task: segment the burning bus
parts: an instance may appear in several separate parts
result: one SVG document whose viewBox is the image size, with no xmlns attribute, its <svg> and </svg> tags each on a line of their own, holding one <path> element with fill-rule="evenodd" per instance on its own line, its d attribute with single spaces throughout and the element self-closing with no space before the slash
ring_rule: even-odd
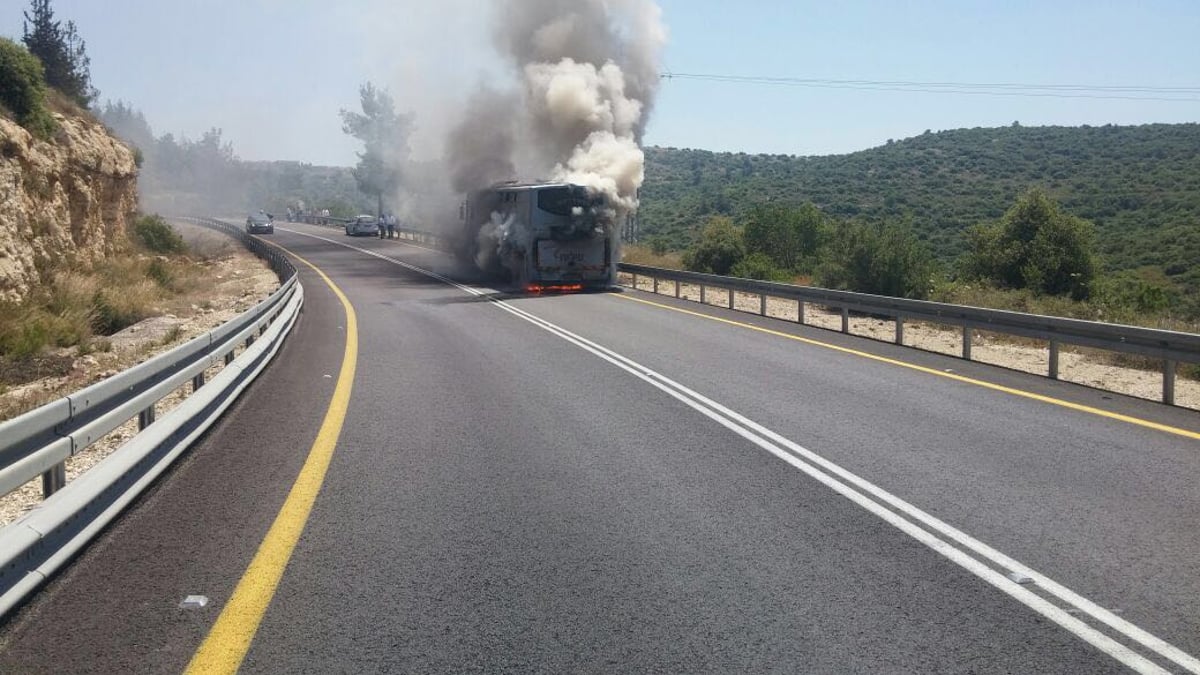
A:
<svg viewBox="0 0 1200 675">
<path fill-rule="evenodd" d="M 604 289 L 615 283 L 614 211 L 606 204 L 603 196 L 584 186 L 567 183 L 535 183 L 505 182 L 471 193 L 460 207 L 459 255 L 474 261 L 484 271 L 509 280 L 530 292 Z"/>
</svg>

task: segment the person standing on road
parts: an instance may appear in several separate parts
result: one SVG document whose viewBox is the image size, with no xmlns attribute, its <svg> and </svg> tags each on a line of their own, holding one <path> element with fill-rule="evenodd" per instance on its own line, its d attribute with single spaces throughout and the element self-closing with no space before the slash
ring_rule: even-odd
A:
<svg viewBox="0 0 1200 675">
<path fill-rule="evenodd" d="M 377 228 L 380 240 L 386 238 L 386 228 L 385 224 L 386 216 L 380 215 L 377 219 Z"/>
<path fill-rule="evenodd" d="M 397 219 L 394 214 L 390 214 L 387 218 L 387 222 L 388 238 L 392 239 L 396 238 L 396 229 Z"/>
</svg>

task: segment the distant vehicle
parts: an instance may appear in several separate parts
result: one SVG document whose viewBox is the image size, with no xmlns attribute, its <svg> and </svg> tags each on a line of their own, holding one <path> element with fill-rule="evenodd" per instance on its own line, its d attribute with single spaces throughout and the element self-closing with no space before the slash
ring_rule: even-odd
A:
<svg viewBox="0 0 1200 675">
<path fill-rule="evenodd" d="M 507 182 L 469 194 L 460 208 L 460 231 L 456 247 L 461 258 L 473 261 L 486 272 L 508 280 L 529 292 L 558 292 L 608 288 L 615 283 L 614 232 L 612 214 L 603 196 L 583 186 L 566 183 L 531 183 Z"/>
<path fill-rule="evenodd" d="M 273 220 L 273 216 L 262 211 L 258 213 L 248 216 L 246 222 L 246 232 L 253 234 L 258 233 L 273 234 L 274 230 Z"/>
<path fill-rule="evenodd" d="M 347 223 L 345 227 L 345 234 L 349 236 L 366 235 L 370 235 L 377 236 L 379 232 L 379 225 L 377 220 L 374 216 L 366 215 L 359 215 Z"/>
</svg>

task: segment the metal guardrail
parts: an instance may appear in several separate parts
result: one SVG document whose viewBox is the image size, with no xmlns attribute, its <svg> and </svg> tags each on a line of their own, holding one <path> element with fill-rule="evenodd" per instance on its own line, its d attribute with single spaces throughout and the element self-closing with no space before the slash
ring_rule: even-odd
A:
<svg viewBox="0 0 1200 675">
<path fill-rule="evenodd" d="M 675 297 L 680 297 L 680 284 L 700 286 L 700 302 L 707 303 L 708 289 L 720 289 L 728 293 L 727 307 L 734 309 L 734 292 L 759 295 L 758 313 L 766 317 L 768 296 L 797 301 L 799 323 L 805 323 L 805 304 L 812 304 L 841 310 L 841 332 L 848 333 L 850 312 L 888 317 L 895 322 L 895 344 L 903 345 L 904 322 L 918 321 L 957 326 L 962 329 L 962 359 L 971 360 L 971 331 L 980 330 L 1047 341 L 1049 345 L 1048 377 L 1059 378 L 1059 353 L 1062 345 L 1076 345 L 1148 357 L 1161 360 L 1163 377 L 1162 402 L 1173 406 L 1176 371 L 1179 362 L 1200 363 L 1200 335 L 1188 333 L 1064 318 L 809 287 L 621 263 L 618 271 L 632 275 L 632 287 L 637 288 L 640 276 L 653 279 L 653 291 L 658 294 L 661 281 L 672 282 Z"/>
<path fill-rule="evenodd" d="M 1200 363 L 1200 335 L 1188 333 L 908 299 L 745 279 L 624 263 L 618 263 L 618 271 L 633 276 L 632 287 L 636 288 L 639 277 L 652 278 L 654 292 L 658 294 L 661 281 L 674 283 L 674 297 L 680 297 L 680 283 L 700 286 L 700 302 L 705 303 L 708 289 L 720 289 L 729 293 L 727 305 L 734 309 L 733 292 L 759 295 L 759 315 L 767 316 L 766 298 L 772 297 L 797 301 L 799 323 L 805 323 L 805 304 L 840 309 L 842 333 L 850 333 L 850 312 L 889 317 L 895 323 L 895 344 L 903 345 L 905 321 L 920 321 L 956 326 L 962 330 L 961 357 L 971 361 L 972 331 L 979 330 L 1043 340 L 1048 343 L 1048 378 L 1059 379 L 1060 352 L 1063 345 L 1075 345 L 1154 358 L 1162 362 L 1162 402 L 1174 406 L 1177 363 Z M 398 228 L 402 238 L 448 249 L 449 241 L 437 234 L 408 228 Z"/>
<path fill-rule="evenodd" d="M 283 282 L 276 292 L 236 318 L 177 347 L 93 385 L 0 424 L 0 495 L 5 495 L 41 475 L 44 501 L 37 507 L 0 531 L 0 615 L 6 612 L 92 536 L 215 420 L 271 359 L 294 322 L 304 297 L 293 266 L 281 251 L 245 234 L 240 228 L 210 219 L 180 218 L 233 235 L 267 261 Z M 140 431 L 114 453 L 67 486 L 65 479 L 65 461 L 135 417 Z M 157 421 L 156 404 L 169 394 L 190 384 L 191 396 Z M 225 367 L 206 383 L 206 371 L 219 364 Z"/>
<path fill-rule="evenodd" d="M 398 226 L 395 230 L 400 239 L 415 242 L 449 251 L 451 241 L 446 237 L 434 232 Z M 293 222 L 300 222 L 322 226 L 342 228 L 351 220 L 331 217 L 311 216 L 305 216 Z"/>
<path fill-rule="evenodd" d="M 329 216 L 322 216 L 306 214 L 304 215 L 296 216 L 292 222 L 297 222 L 315 225 L 330 226 L 334 226 L 343 225 L 351 220 L 347 218 L 341 218 Z"/>
</svg>

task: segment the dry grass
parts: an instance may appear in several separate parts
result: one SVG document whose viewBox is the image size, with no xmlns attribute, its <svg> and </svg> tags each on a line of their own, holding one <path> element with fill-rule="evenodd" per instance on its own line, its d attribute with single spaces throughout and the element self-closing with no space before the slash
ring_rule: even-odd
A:
<svg viewBox="0 0 1200 675">
<path fill-rule="evenodd" d="M 77 348 L 80 355 L 105 350 L 104 338 L 147 318 L 177 311 L 206 302 L 213 266 L 233 253 L 239 245 L 227 237 L 198 239 L 196 250 L 177 255 L 153 255 L 135 246 L 88 269 L 65 267 L 43 271 L 47 283 L 20 303 L 2 303 L 0 312 L 6 319 L 0 326 L 0 367 L 1 386 L 19 385 L 36 375 L 45 375 L 37 362 L 52 349 Z M 32 362 L 26 367 L 17 367 L 12 364 L 23 361 Z"/>
<path fill-rule="evenodd" d="M 1026 290 L 1014 290 L 1000 289 L 978 284 L 953 284 L 937 288 L 930 299 L 934 301 L 954 304 L 1019 312 L 1046 316 L 1063 317 L 1193 333 L 1200 332 L 1200 321 L 1181 319 L 1168 315 L 1138 313 L 1130 309 L 1118 310 L 1061 296 L 1038 295 Z"/>
<path fill-rule="evenodd" d="M 655 254 L 648 246 L 633 244 L 623 244 L 621 251 L 621 261 L 625 263 L 673 269 L 682 269 L 682 252 L 670 252 L 663 254 Z"/>
<path fill-rule="evenodd" d="M 81 118 L 96 124 L 100 124 L 98 118 L 89 110 L 80 106 L 71 98 L 54 87 L 46 86 L 46 97 L 47 107 L 50 111 L 62 114 L 69 117 Z"/>
</svg>

